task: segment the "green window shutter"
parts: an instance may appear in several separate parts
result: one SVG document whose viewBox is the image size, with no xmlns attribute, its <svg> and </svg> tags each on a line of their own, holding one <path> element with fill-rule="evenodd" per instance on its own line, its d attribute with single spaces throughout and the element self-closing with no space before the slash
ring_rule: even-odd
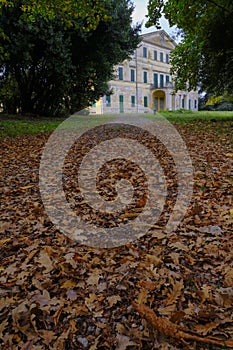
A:
<svg viewBox="0 0 233 350">
<path fill-rule="evenodd" d="M 182 98 L 182 107 L 184 110 L 184 98 Z"/>
<path fill-rule="evenodd" d="M 164 53 L 160 52 L 160 61 L 163 62 L 163 54 Z"/>
<path fill-rule="evenodd" d="M 164 77 L 161 73 L 160 78 L 160 87 L 163 88 L 164 86 Z"/>
<path fill-rule="evenodd" d="M 158 51 L 154 50 L 154 60 L 157 61 L 157 52 Z"/>
<path fill-rule="evenodd" d="M 111 107 L 111 96 L 110 95 L 106 95 L 106 105 L 107 107 Z"/>
<path fill-rule="evenodd" d="M 131 97 L 131 107 L 135 107 L 135 97 L 133 94 Z"/>
<path fill-rule="evenodd" d="M 166 54 L 166 62 L 168 65 L 170 61 L 169 54 Z"/>
<path fill-rule="evenodd" d="M 135 80 L 135 70 L 133 69 L 131 69 L 131 82 L 134 82 Z"/>
<path fill-rule="evenodd" d="M 147 73 L 148 72 L 144 71 L 144 83 L 147 83 Z"/>
<path fill-rule="evenodd" d="M 191 99 L 189 99 L 189 110 L 191 110 Z"/>
<path fill-rule="evenodd" d="M 157 88 L 158 88 L 158 74 L 156 73 L 154 73 L 154 87 Z"/>
<path fill-rule="evenodd" d="M 119 95 L 119 101 L 120 109 L 120 113 L 124 113 L 124 96 L 123 95 Z"/>
<path fill-rule="evenodd" d="M 123 80 L 123 67 L 119 67 L 118 70 L 119 80 Z"/>
<path fill-rule="evenodd" d="M 147 48 L 145 47 L 143 47 L 143 57 L 146 58 L 147 58 Z"/>
<path fill-rule="evenodd" d="M 166 75 L 166 83 L 169 83 L 170 81 L 170 76 L 168 75 Z"/>
<path fill-rule="evenodd" d="M 146 96 L 144 96 L 144 107 L 148 107 L 148 97 Z"/>
</svg>

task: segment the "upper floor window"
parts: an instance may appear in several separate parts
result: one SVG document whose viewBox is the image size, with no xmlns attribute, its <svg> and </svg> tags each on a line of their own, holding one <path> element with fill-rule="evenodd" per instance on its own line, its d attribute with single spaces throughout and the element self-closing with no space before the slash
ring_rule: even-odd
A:
<svg viewBox="0 0 233 350">
<path fill-rule="evenodd" d="M 147 48 L 145 47 L 143 47 L 143 57 L 146 58 L 147 58 Z"/>
<path fill-rule="evenodd" d="M 157 61 L 158 57 L 157 56 L 157 52 L 158 51 L 154 50 L 154 60 Z"/>
<path fill-rule="evenodd" d="M 144 79 L 143 78 L 144 83 L 147 83 L 148 80 L 147 75 L 147 71 L 144 71 L 143 75 Z"/>
<path fill-rule="evenodd" d="M 123 80 L 123 67 L 119 67 L 118 70 L 118 72 L 119 80 Z"/>
<path fill-rule="evenodd" d="M 170 60 L 169 54 L 166 54 L 166 63 L 169 64 Z"/>
<path fill-rule="evenodd" d="M 131 82 L 134 82 L 135 80 L 135 70 L 133 69 L 130 70 L 131 78 Z"/>
<path fill-rule="evenodd" d="M 158 74 L 156 73 L 154 73 L 154 87 L 157 88 L 158 88 Z"/>
<path fill-rule="evenodd" d="M 168 75 L 166 75 L 166 83 L 169 83 L 170 81 L 170 76 Z"/>
<path fill-rule="evenodd" d="M 160 87 L 163 88 L 164 86 L 164 77 L 161 73 L 160 78 Z"/>
<path fill-rule="evenodd" d="M 163 62 L 163 52 L 160 52 L 160 61 Z"/>
</svg>

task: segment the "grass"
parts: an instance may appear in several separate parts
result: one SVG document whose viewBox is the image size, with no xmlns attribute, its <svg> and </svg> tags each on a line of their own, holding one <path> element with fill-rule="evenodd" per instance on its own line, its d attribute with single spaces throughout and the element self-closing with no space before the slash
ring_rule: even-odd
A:
<svg viewBox="0 0 233 350">
<path fill-rule="evenodd" d="M 0 115 L 0 138 L 9 137 L 15 137 L 20 135 L 29 134 L 34 134 L 46 132 L 50 132 L 56 129 L 59 124 L 61 123 L 62 119 L 34 118 L 33 117 L 5 116 Z"/>
<path fill-rule="evenodd" d="M 60 118 L 41 118 L 17 116 L 12 116 L 0 115 L 0 138 L 9 137 L 14 137 L 26 134 L 34 134 L 47 132 L 51 132 L 59 126 L 64 119 Z M 217 111 L 202 111 L 196 112 L 181 110 L 177 111 L 167 111 L 160 113 L 162 116 L 166 117 L 168 121 L 177 124 L 190 124 L 191 122 L 193 128 L 196 129 L 196 127 L 200 128 L 200 122 L 206 128 L 214 124 L 215 129 L 221 131 L 223 127 L 226 128 L 226 126 L 232 128 L 233 122 L 233 112 Z M 87 126 L 86 122 L 88 119 L 89 127 L 94 127 L 96 123 L 96 118 L 98 118 L 98 123 L 102 121 L 106 123 L 107 120 L 111 121 L 112 118 L 119 116 L 119 115 L 93 116 L 87 117 L 85 116 L 79 117 L 79 121 L 85 126 Z M 157 117 L 155 115 L 143 114 L 142 116 L 152 119 Z M 120 116 L 125 116 L 121 114 Z"/>
</svg>

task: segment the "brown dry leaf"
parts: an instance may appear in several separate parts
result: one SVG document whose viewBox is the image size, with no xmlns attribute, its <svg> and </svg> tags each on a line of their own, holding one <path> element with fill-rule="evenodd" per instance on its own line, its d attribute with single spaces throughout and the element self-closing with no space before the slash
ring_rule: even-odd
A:
<svg viewBox="0 0 233 350">
<path fill-rule="evenodd" d="M 233 285 L 233 269 L 232 267 L 228 267 L 226 270 L 226 272 L 224 278 L 224 285 L 227 287 L 232 287 Z"/>
<path fill-rule="evenodd" d="M 40 265 L 45 268 L 44 272 L 46 273 L 50 273 L 53 269 L 53 263 L 48 254 L 45 250 L 42 250 L 40 253 L 38 258 L 37 261 L 39 264 Z"/>
<path fill-rule="evenodd" d="M 212 287 L 206 284 L 204 284 L 199 292 L 198 290 L 197 292 L 201 299 L 202 304 L 203 303 L 207 300 L 213 299 L 212 298 Z"/>
<path fill-rule="evenodd" d="M 98 268 L 98 270 L 94 270 L 89 276 L 87 279 L 87 284 L 90 285 L 98 285 L 99 281 L 102 276 L 101 272 Z"/>
<path fill-rule="evenodd" d="M 167 305 L 171 305 L 176 303 L 178 298 L 180 298 L 182 289 L 184 288 L 183 280 L 179 281 L 177 280 L 171 279 L 172 289 L 169 290 L 167 294 L 167 298 L 166 303 Z"/>
<path fill-rule="evenodd" d="M 138 296 L 136 300 L 138 304 L 146 303 L 149 296 L 149 292 L 150 293 L 147 289 L 141 289 Z"/>
<path fill-rule="evenodd" d="M 117 337 L 117 343 L 116 350 L 126 350 L 128 346 L 138 345 L 135 342 L 131 341 L 129 337 L 121 334 L 117 334 L 116 339 Z"/>
<path fill-rule="evenodd" d="M 201 324 L 196 325 L 195 328 L 197 332 L 203 335 L 207 335 L 209 332 L 218 327 L 221 322 L 211 322 L 203 325 Z"/>
<path fill-rule="evenodd" d="M 39 334 L 43 340 L 42 342 L 46 345 L 48 346 L 51 342 L 55 340 L 57 337 L 53 331 L 43 330 L 38 331 Z"/>
<path fill-rule="evenodd" d="M 155 267 L 159 266 L 160 265 L 162 261 L 158 256 L 154 255 L 147 254 L 146 257 L 146 259 L 147 263 L 153 265 Z"/>
<path fill-rule="evenodd" d="M 109 304 L 110 309 L 113 305 L 114 305 L 121 301 L 122 300 L 120 296 L 121 295 L 115 295 L 107 297 L 107 300 Z"/>
<path fill-rule="evenodd" d="M 187 252 L 188 250 L 189 252 L 189 248 L 185 245 L 184 244 L 179 242 L 174 242 L 176 243 L 172 243 L 170 246 L 175 249 Z"/>
</svg>

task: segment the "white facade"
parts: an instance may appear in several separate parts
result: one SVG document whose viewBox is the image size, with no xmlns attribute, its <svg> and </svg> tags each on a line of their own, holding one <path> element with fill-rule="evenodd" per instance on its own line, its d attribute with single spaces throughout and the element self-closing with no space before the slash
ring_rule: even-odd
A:
<svg viewBox="0 0 233 350">
<path fill-rule="evenodd" d="M 175 110 L 182 109 L 198 111 L 198 95 L 197 91 L 182 91 L 174 92 L 173 79 L 170 73 L 171 64 L 170 63 L 170 54 L 176 45 L 174 41 L 164 30 L 160 30 L 147 34 L 142 35 L 140 44 L 133 55 L 130 60 L 126 60 L 115 67 L 116 75 L 116 79 L 109 82 L 110 89 L 114 92 L 109 96 L 105 96 L 98 101 L 90 108 L 90 112 L 95 114 L 142 113 L 166 110 Z"/>
</svg>

